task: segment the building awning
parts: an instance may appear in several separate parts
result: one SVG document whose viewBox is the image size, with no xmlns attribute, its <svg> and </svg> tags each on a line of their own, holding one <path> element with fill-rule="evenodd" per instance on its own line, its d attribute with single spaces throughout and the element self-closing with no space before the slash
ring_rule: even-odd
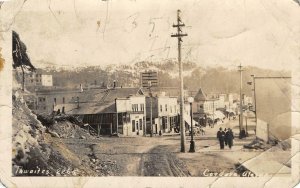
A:
<svg viewBox="0 0 300 188">
<path fill-rule="evenodd" d="M 214 114 L 210 114 L 208 117 L 208 118 L 213 119 L 221 119 L 225 118 L 225 115 L 220 111 L 215 111 Z"/>
<path fill-rule="evenodd" d="M 185 122 L 190 126 L 191 122 L 191 116 L 187 115 L 183 115 L 185 116 L 183 117 Z M 194 127 L 197 123 L 194 119 L 193 119 L 192 122 Z"/>
</svg>

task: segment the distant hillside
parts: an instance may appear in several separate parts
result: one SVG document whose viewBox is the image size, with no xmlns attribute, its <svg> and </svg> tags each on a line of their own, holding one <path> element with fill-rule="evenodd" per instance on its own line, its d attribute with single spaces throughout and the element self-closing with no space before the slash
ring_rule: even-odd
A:
<svg viewBox="0 0 300 188">
<path fill-rule="evenodd" d="M 149 70 L 153 70 L 158 72 L 159 82 L 159 86 L 164 87 L 179 87 L 179 79 L 178 62 L 169 60 L 168 61 L 158 62 L 148 62 L 144 61 L 128 65 L 110 65 L 104 68 L 99 66 L 95 66 L 76 68 L 72 70 L 56 69 L 53 67 L 48 67 L 47 71 L 53 74 L 54 80 L 54 86 L 73 87 L 83 84 L 85 86 L 91 85 L 104 86 L 109 85 L 110 87 L 115 79 L 119 86 L 130 87 L 138 87 L 140 82 L 140 73 Z M 203 68 L 192 62 L 188 62 L 183 64 L 184 70 L 183 74 L 184 76 L 184 86 L 191 91 L 197 91 L 201 86 L 206 93 L 213 92 L 221 92 L 225 93 L 234 92 L 239 92 L 240 82 L 239 72 L 236 70 L 223 67 L 207 68 Z M 243 76 L 243 92 L 251 96 L 251 86 L 246 84 L 251 80 L 251 74 L 255 74 L 257 76 L 289 76 L 289 73 L 285 71 L 277 71 L 265 69 L 261 69 L 256 67 L 244 67 Z"/>
</svg>

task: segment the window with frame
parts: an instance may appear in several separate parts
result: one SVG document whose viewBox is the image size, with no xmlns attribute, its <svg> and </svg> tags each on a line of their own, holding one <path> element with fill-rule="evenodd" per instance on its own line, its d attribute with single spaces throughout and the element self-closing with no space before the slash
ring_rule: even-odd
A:
<svg viewBox="0 0 300 188">
<path fill-rule="evenodd" d="M 160 105 L 160 112 L 162 112 L 162 105 Z"/>
<path fill-rule="evenodd" d="M 138 112 L 138 104 L 132 104 L 132 111 L 136 112 L 137 110 Z"/>
<path fill-rule="evenodd" d="M 165 111 L 167 112 L 168 111 L 168 107 L 166 103 L 165 105 Z"/>
</svg>

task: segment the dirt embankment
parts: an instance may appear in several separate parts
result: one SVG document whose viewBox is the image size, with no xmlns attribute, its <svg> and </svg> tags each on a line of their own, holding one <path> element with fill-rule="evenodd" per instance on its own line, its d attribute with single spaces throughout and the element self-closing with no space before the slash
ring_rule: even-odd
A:
<svg viewBox="0 0 300 188">
<path fill-rule="evenodd" d="M 38 115 L 37 118 L 46 128 L 46 132 L 53 136 L 53 137 L 62 138 L 75 138 L 79 139 L 94 138 L 94 136 L 91 136 L 85 128 L 82 122 L 78 120 L 78 117 L 69 115 L 61 114 L 57 115 Z"/>
<path fill-rule="evenodd" d="M 14 176 L 82 176 L 89 175 L 91 176 L 96 175 L 90 168 L 82 163 L 65 145 L 62 141 L 55 139 L 55 134 L 50 134 L 57 131 L 58 137 L 66 137 L 71 136 L 85 138 L 81 136 L 88 135 L 88 134 L 78 126 L 67 120 L 58 122 L 54 120 L 54 124 L 45 126 L 37 119 L 37 116 L 32 113 L 28 108 L 22 96 L 22 90 L 13 91 L 13 136 L 12 143 L 13 147 L 12 152 L 12 168 Z"/>
<path fill-rule="evenodd" d="M 121 176 L 121 167 L 122 168 L 118 162 L 109 156 L 96 156 L 94 148 L 94 144 L 88 144 L 85 149 L 90 150 L 83 154 L 77 153 L 77 149 L 75 150 L 70 149 L 70 145 L 68 141 L 72 140 L 76 146 L 81 145 L 85 146 L 86 143 L 93 142 L 102 138 L 97 138 L 89 133 L 86 127 L 79 121 L 77 117 L 65 115 L 37 115 L 33 114 L 26 104 L 22 96 L 23 91 L 14 91 L 13 100 L 13 155 L 12 159 L 13 163 L 12 167 L 14 176 Z"/>
</svg>

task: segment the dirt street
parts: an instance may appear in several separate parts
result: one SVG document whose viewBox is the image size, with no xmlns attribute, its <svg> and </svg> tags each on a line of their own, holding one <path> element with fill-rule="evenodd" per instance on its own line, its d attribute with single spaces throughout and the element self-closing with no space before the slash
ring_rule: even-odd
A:
<svg viewBox="0 0 300 188">
<path fill-rule="evenodd" d="M 206 128 L 206 135 L 199 135 L 195 136 L 196 148 L 196 153 L 188 153 L 190 138 L 187 134 L 186 145 L 186 153 L 180 153 L 180 135 L 157 136 L 151 137 L 106 137 L 82 139 L 69 138 L 65 139 L 54 138 L 63 142 L 69 151 L 79 158 L 85 166 L 89 166 L 93 170 L 100 176 L 206 176 L 208 172 L 234 172 L 238 164 L 243 162 L 261 153 L 260 151 L 255 152 L 248 150 L 242 149 L 243 144 L 249 142 L 252 138 L 250 137 L 245 140 L 236 139 L 233 149 L 226 148 L 222 151 L 219 150 L 219 146 L 215 134 L 220 125 L 217 125 L 213 128 Z"/>
</svg>

